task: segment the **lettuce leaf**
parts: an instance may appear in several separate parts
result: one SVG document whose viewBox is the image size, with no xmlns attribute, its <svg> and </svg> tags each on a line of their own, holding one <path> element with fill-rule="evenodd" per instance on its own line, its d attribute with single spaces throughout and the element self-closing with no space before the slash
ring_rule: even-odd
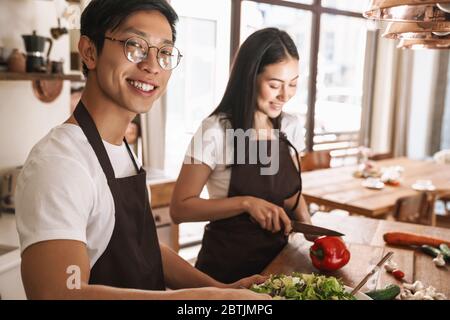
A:
<svg viewBox="0 0 450 320">
<path fill-rule="evenodd" d="M 293 273 L 289 275 L 280 274 L 276 275 L 271 275 L 264 283 L 252 285 L 250 289 L 256 292 L 269 294 L 275 299 L 300 300 L 355 300 L 355 297 L 346 292 L 345 291 L 344 286 L 341 280 L 334 277 L 329 277 L 321 275 L 311 274 Z"/>
</svg>

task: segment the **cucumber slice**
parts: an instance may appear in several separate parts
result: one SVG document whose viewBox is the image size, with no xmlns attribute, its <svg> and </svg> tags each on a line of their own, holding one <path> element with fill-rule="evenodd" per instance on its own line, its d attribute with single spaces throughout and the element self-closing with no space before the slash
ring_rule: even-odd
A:
<svg viewBox="0 0 450 320">
<path fill-rule="evenodd" d="M 383 289 L 380 289 L 367 292 L 365 294 L 375 300 L 393 300 L 399 294 L 401 290 L 399 286 L 394 284 L 392 284 L 387 286 Z"/>
</svg>

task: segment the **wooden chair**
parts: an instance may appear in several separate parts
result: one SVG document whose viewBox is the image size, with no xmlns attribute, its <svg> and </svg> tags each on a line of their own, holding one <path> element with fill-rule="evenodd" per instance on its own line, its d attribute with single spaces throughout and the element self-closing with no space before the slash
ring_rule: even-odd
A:
<svg viewBox="0 0 450 320">
<path fill-rule="evenodd" d="M 389 159 L 393 158 L 393 154 L 390 152 L 386 153 L 382 153 L 374 154 L 368 157 L 369 160 L 376 161 L 382 160 Z"/>
<path fill-rule="evenodd" d="M 442 202 L 444 207 L 444 211 L 443 214 L 436 214 L 436 224 L 437 226 L 450 228 L 450 193 L 446 193 L 448 194 L 444 194 L 437 196 L 436 201 L 440 201 Z"/>
<path fill-rule="evenodd" d="M 449 210 L 450 202 L 450 193 L 445 193 L 447 194 L 442 194 L 437 197 L 436 201 L 440 201 L 443 203 L 445 214 L 443 215 L 436 215 L 436 219 L 437 223 L 438 226 L 442 226 L 450 228 L 450 208 Z M 442 150 L 434 154 L 433 157 L 434 162 L 438 164 L 450 164 L 450 149 L 445 149 L 447 150 Z"/>
<path fill-rule="evenodd" d="M 306 152 L 301 158 L 301 171 L 304 172 L 322 169 L 330 168 L 331 158 L 330 151 L 315 151 L 311 152 Z M 318 211 L 322 211 L 326 212 L 331 210 L 325 206 L 320 206 L 316 204 L 306 201 L 311 215 Z"/>
<path fill-rule="evenodd" d="M 301 159 L 301 168 L 302 172 L 311 171 L 315 170 L 322 169 L 330 168 L 331 158 L 330 151 L 326 150 L 324 151 L 317 151 L 309 152 L 305 153 Z"/>
<path fill-rule="evenodd" d="M 394 217 L 396 221 L 412 223 L 427 225 L 435 225 L 434 208 L 434 197 L 429 195 L 425 192 L 420 194 L 412 196 L 403 197 L 398 199 L 395 206 L 394 213 Z"/>
</svg>

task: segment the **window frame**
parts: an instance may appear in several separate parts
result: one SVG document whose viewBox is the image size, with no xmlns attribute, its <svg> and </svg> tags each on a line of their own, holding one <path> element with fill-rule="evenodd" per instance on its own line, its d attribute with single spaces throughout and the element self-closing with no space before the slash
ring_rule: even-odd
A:
<svg viewBox="0 0 450 320">
<path fill-rule="evenodd" d="M 317 90 L 318 58 L 320 43 L 320 36 L 321 18 L 323 14 L 328 14 L 359 18 L 364 19 L 361 13 L 326 7 L 322 7 L 321 0 L 314 0 L 313 4 L 305 4 L 288 1 L 276 0 L 245 0 L 254 2 L 305 10 L 312 12 L 312 20 L 309 74 L 308 95 L 307 101 L 308 107 L 306 121 L 306 135 L 305 139 L 306 147 L 306 152 L 312 152 L 314 147 L 315 109 Z M 367 36 L 365 58 L 363 87 L 362 108 L 361 127 L 359 133 L 359 143 L 367 146 L 370 145 L 370 121 L 373 97 L 373 85 L 375 80 L 376 60 L 376 54 L 378 39 L 378 31 L 368 31 Z M 231 39 L 230 66 L 235 55 L 240 45 L 241 5 L 243 0 L 232 0 L 231 17 Z"/>
</svg>

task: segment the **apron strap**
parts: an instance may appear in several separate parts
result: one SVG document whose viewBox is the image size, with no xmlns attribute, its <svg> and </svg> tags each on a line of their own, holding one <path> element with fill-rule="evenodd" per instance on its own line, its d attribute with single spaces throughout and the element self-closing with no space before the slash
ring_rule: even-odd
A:
<svg viewBox="0 0 450 320">
<path fill-rule="evenodd" d="M 279 134 L 280 140 L 281 140 L 286 142 L 290 147 L 294 149 L 297 163 L 298 167 L 298 176 L 300 184 L 300 187 L 302 183 L 301 176 L 301 165 L 299 159 L 299 154 L 297 150 L 293 144 L 288 140 L 286 135 L 285 133 L 280 131 L 280 136 Z M 296 201 L 294 205 L 291 210 L 294 211 L 297 209 L 300 199 L 301 193 L 299 190 L 296 200 Z"/>
<path fill-rule="evenodd" d="M 131 159 L 136 170 L 136 173 L 139 173 L 140 171 L 138 164 L 137 164 L 132 152 L 125 138 L 124 137 L 123 141 L 125 144 L 130 157 L 131 157 Z"/>
<path fill-rule="evenodd" d="M 108 155 L 100 135 L 92 118 L 84 105 L 80 100 L 74 112 L 74 116 L 85 135 L 87 139 L 92 147 L 105 174 L 108 179 L 114 179 L 115 177 L 114 171 Z"/>
</svg>

